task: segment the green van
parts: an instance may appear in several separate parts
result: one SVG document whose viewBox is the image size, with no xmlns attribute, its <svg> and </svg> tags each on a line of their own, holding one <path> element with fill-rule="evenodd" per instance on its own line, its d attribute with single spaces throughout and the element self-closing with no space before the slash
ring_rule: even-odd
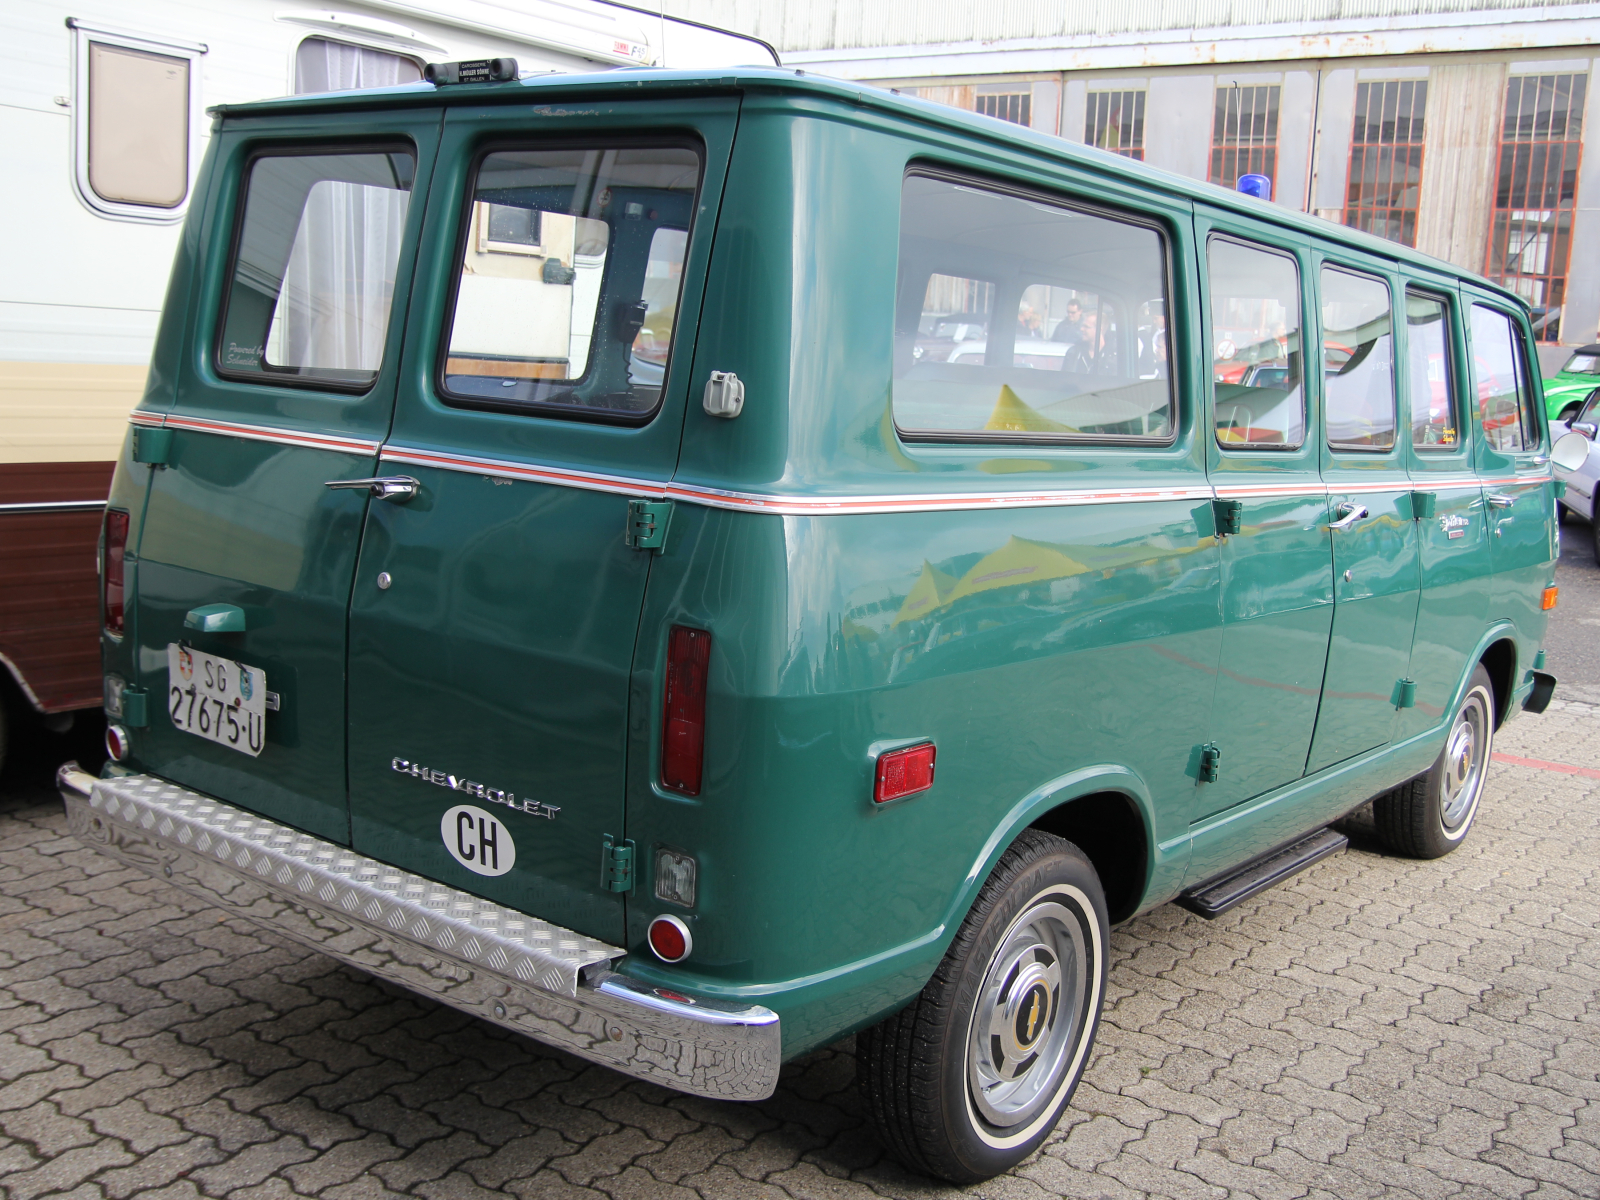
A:
<svg viewBox="0 0 1600 1200">
<path fill-rule="evenodd" d="M 165 305 L 154 363 L 113 482 L 102 550 L 104 655 L 111 764 L 99 780 L 68 764 L 59 776 L 74 832 L 88 844 L 344 961 L 597 1063 L 702 1097 L 762 1099 L 786 1061 L 854 1032 L 864 1104 L 886 1144 L 912 1168 L 961 1182 L 1005 1171 L 1046 1138 L 1083 1073 L 1104 998 L 1109 926 L 1172 900 L 1211 917 L 1343 845 L 1329 825 L 1374 797 L 1382 839 L 1402 855 L 1447 854 L 1472 827 L 1497 726 L 1548 703 L 1555 681 L 1540 669 L 1557 543 L 1549 444 L 1527 314 L 1516 296 L 1398 246 L 974 114 L 780 69 L 517 78 L 503 62 L 453 72 L 482 81 L 305 97 L 220 109 Z"/>
</svg>

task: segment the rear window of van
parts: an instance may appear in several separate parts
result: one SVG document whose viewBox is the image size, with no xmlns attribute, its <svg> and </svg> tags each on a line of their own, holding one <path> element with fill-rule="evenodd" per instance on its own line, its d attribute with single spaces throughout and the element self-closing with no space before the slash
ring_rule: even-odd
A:
<svg viewBox="0 0 1600 1200">
<path fill-rule="evenodd" d="M 912 174 L 903 183 L 892 410 L 902 435 L 944 441 L 1170 441 L 1175 430 L 1168 339 L 1168 274 L 1166 240 L 1155 226 L 1127 217 L 949 178 Z"/>
<path fill-rule="evenodd" d="M 689 233 L 700 177 L 701 154 L 685 146 L 568 146 L 495 150 L 480 159 L 463 225 L 459 273 L 445 348 L 441 388 L 450 403 L 604 420 L 646 420 L 660 404 L 675 330 Z"/>
<path fill-rule="evenodd" d="M 221 374 L 292 385 L 360 391 L 371 386 L 382 362 L 415 166 L 413 154 L 398 149 L 343 152 L 272 152 L 256 156 L 249 164 L 216 360 Z"/>
</svg>

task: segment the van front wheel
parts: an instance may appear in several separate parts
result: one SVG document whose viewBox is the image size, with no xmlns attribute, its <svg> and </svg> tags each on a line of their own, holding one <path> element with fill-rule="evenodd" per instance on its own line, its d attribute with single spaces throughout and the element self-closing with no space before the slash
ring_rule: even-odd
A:
<svg viewBox="0 0 1600 1200">
<path fill-rule="evenodd" d="M 1074 844 L 1037 830 L 1026 830 L 1000 859 L 931 980 L 910 1005 L 857 1037 L 858 1084 L 870 1118 L 886 1147 L 908 1167 L 958 1184 L 976 1183 L 1006 1171 L 1034 1152 L 1052 1130 L 1078 1084 L 1095 1035 L 1105 991 L 1108 923 L 1103 890 L 1093 866 Z"/>
<path fill-rule="evenodd" d="M 1475 670 L 1437 760 L 1427 773 L 1374 800 L 1373 811 L 1379 840 L 1392 852 L 1423 859 L 1440 858 L 1462 844 L 1475 818 L 1491 757 L 1495 718 L 1494 688 L 1486 670 L 1480 663 Z"/>
</svg>

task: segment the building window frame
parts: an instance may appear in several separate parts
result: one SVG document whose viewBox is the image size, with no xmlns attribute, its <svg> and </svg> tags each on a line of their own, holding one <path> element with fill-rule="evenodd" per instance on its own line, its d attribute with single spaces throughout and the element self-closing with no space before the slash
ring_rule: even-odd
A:
<svg viewBox="0 0 1600 1200">
<path fill-rule="evenodd" d="M 1213 128 L 1208 161 L 1208 181 L 1232 190 L 1240 176 L 1250 173 L 1263 174 L 1272 180 L 1276 191 L 1283 86 L 1281 82 L 1268 83 L 1233 83 L 1217 86 L 1214 93 Z M 1248 113 L 1243 102 L 1246 92 L 1251 93 Z M 1254 132 L 1258 119 L 1262 126 L 1260 134 Z M 1243 129 L 1247 120 L 1251 127 L 1248 133 Z"/>
<path fill-rule="evenodd" d="M 1583 121 L 1591 72 L 1581 70 L 1513 74 L 1508 78 L 1504 97 L 1484 274 L 1522 297 L 1533 308 L 1544 307 L 1544 316 L 1533 325 L 1536 342 L 1558 342 L 1571 267 L 1571 245 L 1581 179 Z M 1506 269 L 1526 257 L 1536 235 L 1527 230 L 1528 213 L 1549 213 L 1551 227 L 1546 244 L 1533 250 L 1543 255 L 1542 270 Z M 1560 138 L 1555 137 L 1553 109 L 1542 113 L 1539 104 L 1547 85 L 1555 91 L 1563 80 L 1568 84 L 1566 114 Z M 1552 178 L 1551 164 L 1554 150 L 1561 151 L 1554 182 L 1556 204 L 1551 208 L 1527 205 L 1535 188 L 1534 171 L 1538 166 L 1540 199 L 1548 198 Z M 1533 112 L 1529 115 L 1523 102 L 1530 84 L 1534 89 Z M 1511 251 L 1512 238 L 1525 235 L 1514 255 Z M 1571 195 L 1564 196 L 1564 178 L 1571 178 Z M 1515 113 L 1511 108 L 1514 90 L 1519 105 Z M 1519 174 L 1522 205 L 1516 204 Z"/>
<path fill-rule="evenodd" d="M 67 23 L 73 34 L 71 107 L 72 111 L 72 178 L 75 195 L 93 214 L 110 219 L 155 224 L 172 224 L 182 221 L 192 196 L 199 158 L 202 110 L 200 58 L 208 52 L 208 45 L 143 33 L 68 18 Z M 106 199 L 97 193 L 90 179 L 90 57 L 92 45 L 108 46 L 184 60 L 188 63 L 188 97 L 185 143 L 185 188 L 181 200 L 169 207 Z"/>
<path fill-rule="evenodd" d="M 1403 245 L 1414 246 L 1419 213 L 1422 174 L 1425 169 L 1425 131 L 1428 79 L 1424 77 L 1413 79 L 1390 79 L 1357 81 L 1343 223 Z M 1381 219 L 1390 229 L 1398 223 L 1400 236 L 1395 237 L 1370 226 Z M 1395 178 L 1400 168 L 1415 170 L 1415 181 Z M 1375 117 L 1370 103 L 1377 96 L 1378 109 Z M 1376 129 L 1377 140 L 1368 140 L 1368 133 Z"/>
<path fill-rule="evenodd" d="M 1032 88 L 1029 84 L 1016 90 L 994 91 L 977 91 L 974 96 L 974 112 L 1025 127 L 1032 127 Z"/>
<path fill-rule="evenodd" d="M 1113 88 L 1086 92 L 1084 142 L 1099 149 L 1138 161 L 1143 161 L 1145 156 L 1144 134 L 1148 90 L 1144 88 Z M 1105 145 L 1114 130 L 1116 134 L 1117 145 Z"/>
</svg>

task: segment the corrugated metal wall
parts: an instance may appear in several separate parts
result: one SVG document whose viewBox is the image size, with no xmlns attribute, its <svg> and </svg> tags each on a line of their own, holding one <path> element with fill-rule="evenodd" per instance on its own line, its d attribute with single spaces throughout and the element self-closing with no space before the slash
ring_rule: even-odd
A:
<svg viewBox="0 0 1600 1200">
<path fill-rule="evenodd" d="M 1502 11 L 1535 7 L 1529 0 L 1082 0 L 1071 4 L 1055 0 L 987 0 L 983 3 L 930 3 L 926 0 L 665 0 L 665 12 L 761 37 L 782 51 L 840 49 L 1109 34 L 1200 28 L 1210 29 L 1294 22 L 1373 19 Z M 1585 4 L 1590 0 L 1545 0 L 1536 7 L 1550 9 Z"/>
</svg>

